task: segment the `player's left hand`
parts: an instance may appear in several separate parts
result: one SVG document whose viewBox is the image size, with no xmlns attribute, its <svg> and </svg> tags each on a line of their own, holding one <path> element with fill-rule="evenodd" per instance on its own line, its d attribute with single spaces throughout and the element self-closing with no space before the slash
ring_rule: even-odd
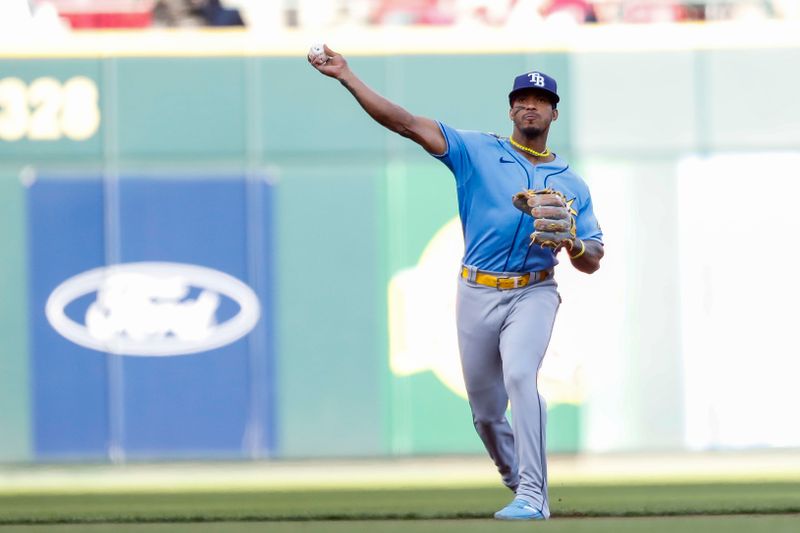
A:
<svg viewBox="0 0 800 533">
<path fill-rule="evenodd" d="M 531 235 L 531 245 L 536 244 L 544 248 L 551 248 L 556 254 L 563 248 L 572 249 L 574 242 L 575 236 L 575 220 L 569 207 L 565 196 L 560 192 L 553 189 L 525 190 L 513 196 L 512 202 L 515 207 L 534 218 L 534 231 Z"/>
</svg>

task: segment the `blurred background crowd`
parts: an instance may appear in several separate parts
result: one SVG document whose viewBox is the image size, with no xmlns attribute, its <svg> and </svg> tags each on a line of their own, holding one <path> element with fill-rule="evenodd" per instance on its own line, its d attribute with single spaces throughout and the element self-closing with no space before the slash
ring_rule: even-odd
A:
<svg viewBox="0 0 800 533">
<path fill-rule="evenodd" d="M 518 26 L 541 23 L 556 24 L 675 23 L 701 21 L 772 19 L 800 19 L 800 1 L 796 0 L 324 0 L 3 0 L 0 4 L 0 27 L 18 27 L 21 23 L 54 29 L 184 27 L 217 26 L 244 26 L 256 29 L 300 28 L 309 29 L 349 26 L 411 25 L 459 25 Z"/>
</svg>

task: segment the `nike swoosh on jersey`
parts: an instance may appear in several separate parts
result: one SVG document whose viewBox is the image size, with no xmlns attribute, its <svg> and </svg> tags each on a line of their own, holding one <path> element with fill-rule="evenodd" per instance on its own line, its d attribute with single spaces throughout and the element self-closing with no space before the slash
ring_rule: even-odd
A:
<svg viewBox="0 0 800 533">
<path fill-rule="evenodd" d="M 516 161 L 512 159 L 511 160 L 504 158 L 506 157 L 501 156 L 499 160 L 502 163 L 516 163 Z"/>
</svg>

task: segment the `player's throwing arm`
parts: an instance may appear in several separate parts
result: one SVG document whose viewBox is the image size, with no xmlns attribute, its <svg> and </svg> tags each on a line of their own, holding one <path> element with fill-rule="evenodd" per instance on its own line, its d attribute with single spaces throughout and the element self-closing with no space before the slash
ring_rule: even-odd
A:
<svg viewBox="0 0 800 533">
<path fill-rule="evenodd" d="M 413 115 L 403 108 L 391 102 L 374 91 L 358 78 L 350 69 L 344 57 L 330 49 L 327 45 L 313 45 L 309 51 L 308 60 L 313 67 L 326 76 L 336 79 L 352 94 L 364 110 L 376 121 L 388 129 L 412 140 L 432 154 L 442 154 L 446 149 L 446 142 L 436 122 L 431 119 Z"/>
</svg>

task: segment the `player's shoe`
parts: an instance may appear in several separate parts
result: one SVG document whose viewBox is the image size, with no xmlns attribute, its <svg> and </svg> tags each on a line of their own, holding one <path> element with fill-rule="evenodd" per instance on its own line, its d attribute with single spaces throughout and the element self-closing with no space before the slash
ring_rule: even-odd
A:
<svg viewBox="0 0 800 533">
<path fill-rule="evenodd" d="M 500 520 L 544 520 L 545 518 L 543 514 L 526 501 L 520 498 L 515 498 L 510 504 L 494 514 L 494 518 Z"/>
</svg>

